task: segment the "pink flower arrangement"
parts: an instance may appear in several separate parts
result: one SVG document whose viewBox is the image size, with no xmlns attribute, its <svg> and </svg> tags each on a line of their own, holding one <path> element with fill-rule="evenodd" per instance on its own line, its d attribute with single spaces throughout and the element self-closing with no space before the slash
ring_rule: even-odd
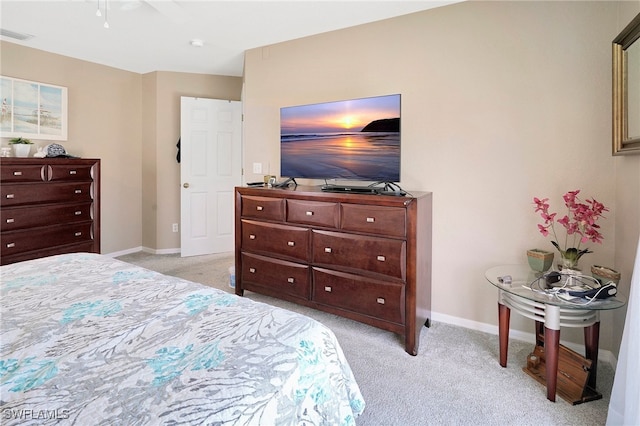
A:
<svg viewBox="0 0 640 426">
<path fill-rule="evenodd" d="M 552 232 L 554 240 L 550 242 L 558 249 L 567 267 L 576 267 L 581 256 L 591 252 L 588 248 L 580 249 L 581 244 L 590 241 L 596 243 L 602 243 L 603 237 L 599 230 L 600 226 L 595 222 L 602 217 L 604 212 L 609 211 L 605 206 L 594 199 L 588 199 L 583 202 L 577 197 L 581 190 L 570 191 L 562 196 L 568 211 L 563 217 L 556 219 L 557 213 L 549 213 L 548 198 L 540 199 L 534 197 L 533 201 L 536 207 L 534 212 L 539 212 L 545 223 L 538 225 L 538 229 L 542 235 L 547 236 Z M 563 248 L 559 245 L 554 223 L 562 225 L 566 229 L 566 234 Z"/>
</svg>

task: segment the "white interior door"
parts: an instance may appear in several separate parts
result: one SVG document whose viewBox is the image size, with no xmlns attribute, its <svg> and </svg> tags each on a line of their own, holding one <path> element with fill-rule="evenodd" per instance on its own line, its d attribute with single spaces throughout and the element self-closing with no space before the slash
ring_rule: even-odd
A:
<svg viewBox="0 0 640 426">
<path fill-rule="evenodd" d="M 234 251 L 234 187 L 241 184 L 241 117 L 242 111 L 241 102 L 224 100 L 185 97 L 181 98 L 181 256 L 189 256 Z"/>
</svg>

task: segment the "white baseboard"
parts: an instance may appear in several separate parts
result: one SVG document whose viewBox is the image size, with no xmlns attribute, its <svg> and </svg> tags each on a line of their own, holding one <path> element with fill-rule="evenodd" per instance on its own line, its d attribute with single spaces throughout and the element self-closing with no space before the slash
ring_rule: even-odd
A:
<svg viewBox="0 0 640 426">
<path fill-rule="evenodd" d="M 146 247 L 140 246 L 133 248 L 124 250 L 110 253 L 102 253 L 106 256 L 111 257 L 117 257 L 125 255 L 130 254 L 136 253 L 141 251 L 146 253 L 155 254 L 173 254 L 181 252 L 180 248 L 164 249 L 154 249 Z"/>
<path fill-rule="evenodd" d="M 173 254 L 180 253 L 182 249 L 178 248 L 166 249 L 162 249 L 156 250 L 158 249 L 143 248 L 143 251 L 153 254 Z"/>
<path fill-rule="evenodd" d="M 121 256 L 135 253 L 139 252 L 143 250 L 143 249 L 140 245 L 140 247 L 133 248 L 111 253 L 102 253 L 103 255 L 114 258 L 117 257 Z"/>
<path fill-rule="evenodd" d="M 458 326 L 491 334 L 498 335 L 498 326 L 469 320 L 435 312 L 432 312 L 432 320 L 435 321 Z M 511 329 L 509 333 L 509 338 L 527 342 L 535 342 L 535 337 L 534 333 L 520 331 Z M 599 349 L 598 354 L 598 362 L 608 362 L 615 370 L 617 363 L 617 359 L 611 351 L 607 350 Z M 571 342 L 561 340 L 561 344 L 573 350 L 578 353 L 584 354 L 584 346 Z"/>
</svg>

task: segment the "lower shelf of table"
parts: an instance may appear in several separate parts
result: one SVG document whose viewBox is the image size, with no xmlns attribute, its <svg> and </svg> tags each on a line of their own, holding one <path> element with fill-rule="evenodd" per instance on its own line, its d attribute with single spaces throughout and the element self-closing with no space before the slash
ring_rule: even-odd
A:
<svg viewBox="0 0 640 426">
<path fill-rule="evenodd" d="M 556 393 L 562 398 L 573 405 L 595 400 L 601 399 L 603 395 L 598 392 L 587 385 L 589 377 L 591 365 L 591 360 L 585 358 L 574 351 L 560 344 L 559 351 L 557 381 Z M 532 377 L 540 383 L 546 386 L 546 365 L 543 346 L 537 345 L 534 350 L 527 358 L 527 366 L 523 367 L 523 371 Z"/>
</svg>

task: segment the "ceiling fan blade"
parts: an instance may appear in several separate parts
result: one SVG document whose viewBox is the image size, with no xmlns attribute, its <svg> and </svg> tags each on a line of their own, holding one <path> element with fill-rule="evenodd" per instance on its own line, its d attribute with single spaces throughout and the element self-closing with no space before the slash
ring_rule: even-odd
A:
<svg viewBox="0 0 640 426">
<path fill-rule="evenodd" d="M 177 24 L 181 24 L 188 21 L 190 19 L 190 15 L 175 1 L 169 0 L 147 0 L 146 3 L 160 13 L 165 16 L 173 22 Z"/>
</svg>

